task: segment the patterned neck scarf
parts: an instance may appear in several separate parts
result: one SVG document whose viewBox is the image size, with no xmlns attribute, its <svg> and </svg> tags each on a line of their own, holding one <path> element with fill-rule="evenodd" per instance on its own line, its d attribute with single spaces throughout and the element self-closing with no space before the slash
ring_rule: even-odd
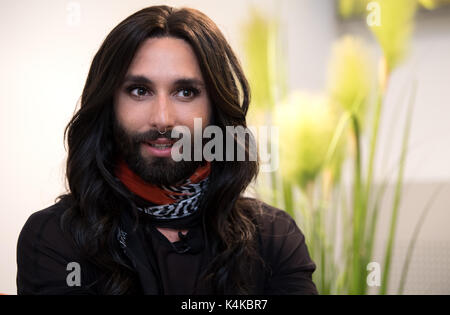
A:
<svg viewBox="0 0 450 315">
<path fill-rule="evenodd" d="M 160 220 L 167 220 L 183 218 L 193 214 L 198 208 L 202 197 L 207 188 L 211 166 L 210 161 L 198 168 L 193 175 L 180 184 L 175 186 L 165 186 L 161 187 L 147 183 L 131 170 L 124 160 L 120 160 L 116 169 L 116 175 L 121 182 L 133 193 L 139 197 L 151 203 L 151 206 L 139 207 L 137 209 Z"/>
</svg>

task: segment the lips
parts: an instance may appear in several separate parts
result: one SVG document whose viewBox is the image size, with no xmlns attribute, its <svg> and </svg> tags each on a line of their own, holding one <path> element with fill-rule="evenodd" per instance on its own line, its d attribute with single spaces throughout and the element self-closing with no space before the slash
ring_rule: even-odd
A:
<svg viewBox="0 0 450 315">
<path fill-rule="evenodd" d="M 147 141 L 143 142 L 148 153 L 149 154 L 156 157 L 170 157 L 171 155 L 171 150 L 175 141 L 165 138 L 160 138 L 151 141 Z"/>
<path fill-rule="evenodd" d="M 175 142 L 169 139 L 165 138 L 158 138 L 158 139 L 151 141 L 144 142 L 152 147 L 159 149 L 164 149 L 171 148 Z"/>
<path fill-rule="evenodd" d="M 170 148 L 173 146 L 170 144 L 154 144 L 146 143 L 148 144 L 152 147 L 159 149 L 162 149 L 160 150 Z"/>
</svg>

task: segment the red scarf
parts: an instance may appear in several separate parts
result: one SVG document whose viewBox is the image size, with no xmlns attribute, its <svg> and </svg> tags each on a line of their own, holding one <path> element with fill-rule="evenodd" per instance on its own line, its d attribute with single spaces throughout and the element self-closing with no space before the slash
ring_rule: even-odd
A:
<svg viewBox="0 0 450 315">
<path fill-rule="evenodd" d="M 116 175 L 129 190 L 138 196 L 146 200 L 155 204 L 161 205 L 174 203 L 176 200 L 170 197 L 170 195 L 182 195 L 182 193 L 178 193 L 166 190 L 157 186 L 146 182 L 131 170 L 123 159 L 120 159 L 116 168 L 115 173 Z M 207 162 L 205 165 L 198 167 L 194 174 L 189 177 L 190 182 L 197 183 L 209 176 L 211 168 L 211 163 Z"/>
</svg>

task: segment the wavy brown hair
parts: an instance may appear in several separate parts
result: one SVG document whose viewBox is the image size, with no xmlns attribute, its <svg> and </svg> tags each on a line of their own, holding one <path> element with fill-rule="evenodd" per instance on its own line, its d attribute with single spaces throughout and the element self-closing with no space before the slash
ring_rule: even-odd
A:
<svg viewBox="0 0 450 315">
<path fill-rule="evenodd" d="M 204 13 L 188 8 L 176 9 L 166 6 L 153 6 L 139 11 L 128 17 L 111 31 L 96 54 L 91 65 L 81 98 L 81 106 L 67 126 L 65 132 L 68 149 L 67 170 L 66 174 L 69 192 L 59 198 L 69 201 L 71 205 L 63 217 L 62 224 L 64 229 L 69 231 L 75 242 L 89 260 L 102 270 L 103 278 L 98 280 L 99 293 L 118 294 L 132 293 L 135 282 L 134 274 L 122 254 L 116 238 L 121 210 L 133 208 L 129 192 L 116 182 L 114 176 L 114 157 L 116 148 L 113 140 L 112 127 L 114 117 L 113 104 L 114 93 L 119 87 L 135 54 L 143 41 L 152 37 L 174 37 L 184 40 L 191 45 L 200 65 L 212 106 L 213 122 L 226 133 L 226 126 L 246 126 L 245 118 L 250 100 L 249 86 L 237 58 L 217 26 Z M 206 211 L 203 219 L 208 241 L 207 246 L 213 257 L 206 270 L 204 280 L 210 282 L 214 294 L 241 294 L 252 293 L 255 288 L 252 276 L 258 257 L 257 226 L 252 209 L 242 197 L 242 193 L 258 173 L 258 161 L 212 161 L 210 184 L 202 205 Z"/>
</svg>

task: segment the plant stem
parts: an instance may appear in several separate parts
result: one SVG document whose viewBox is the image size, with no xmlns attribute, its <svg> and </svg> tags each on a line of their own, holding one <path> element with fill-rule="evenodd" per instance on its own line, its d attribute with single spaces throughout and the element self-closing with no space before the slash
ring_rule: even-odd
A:
<svg viewBox="0 0 450 315">
<path fill-rule="evenodd" d="M 378 98 L 377 103 L 375 114 L 373 127 L 370 145 L 369 157 L 368 172 L 366 184 L 366 204 L 369 204 L 370 188 L 371 190 L 374 170 L 374 162 L 376 154 L 377 141 L 378 137 L 380 122 L 383 104 L 383 96 L 380 94 Z"/>
<path fill-rule="evenodd" d="M 363 234 L 360 232 L 364 230 L 362 219 L 364 217 L 363 212 L 364 210 L 361 203 L 362 199 L 361 193 L 363 192 L 361 185 L 362 185 L 361 170 L 361 154 L 362 156 L 360 141 L 360 136 L 359 123 L 356 115 L 352 115 L 352 123 L 356 149 L 355 162 L 355 172 L 353 196 L 353 207 L 354 211 L 353 224 L 352 270 L 352 277 L 351 294 L 360 294 L 361 272 L 361 245 Z"/>
<path fill-rule="evenodd" d="M 282 182 L 283 190 L 284 208 L 286 212 L 290 214 L 294 219 L 295 217 L 295 216 L 293 204 L 293 200 L 292 185 L 289 183 L 285 181 Z"/>
<path fill-rule="evenodd" d="M 396 187 L 393 205 L 390 228 L 388 240 L 388 244 L 386 249 L 384 266 L 382 282 L 380 290 L 380 294 L 386 295 L 389 283 L 390 267 L 391 262 L 396 229 L 399 209 L 402 194 L 403 178 L 406 157 L 408 146 L 409 137 L 411 126 L 413 110 L 413 106 L 415 98 L 417 87 L 415 83 L 412 93 L 410 101 L 408 106 L 407 113 L 406 124 L 404 132 L 400 162 L 400 165 L 397 177 Z"/>
</svg>

